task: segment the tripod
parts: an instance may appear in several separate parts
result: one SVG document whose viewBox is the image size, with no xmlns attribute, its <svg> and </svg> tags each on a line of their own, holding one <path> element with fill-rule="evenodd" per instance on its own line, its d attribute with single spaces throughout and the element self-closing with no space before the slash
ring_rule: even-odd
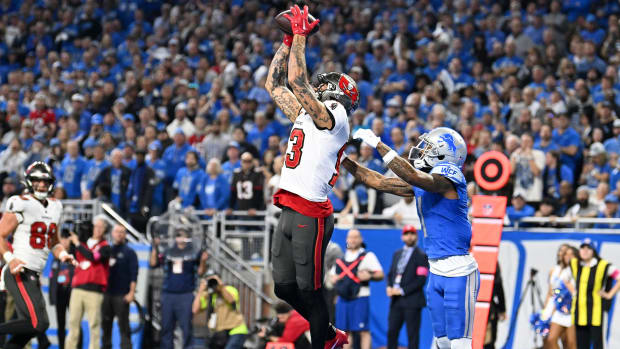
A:
<svg viewBox="0 0 620 349">
<path fill-rule="evenodd" d="M 542 301 L 541 291 L 536 281 L 535 277 L 539 271 L 534 268 L 530 268 L 530 276 L 520 296 L 519 301 L 515 315 L 515 318 L 511 322 L 508 334 L 509 338 L 513 336 L 520 309 L 529 292 L 531 305 L 532 308 L 530 316 L 536 313 L 537 306 L 542 311 L 544 304 L 543 299 Z M 533 335 L 534 344 L 533 348 L 538 349 L 542 347 L 537 345 L 539 335 Z M 505 344 L 504 349 L 507 348 Z"/>
</svg>

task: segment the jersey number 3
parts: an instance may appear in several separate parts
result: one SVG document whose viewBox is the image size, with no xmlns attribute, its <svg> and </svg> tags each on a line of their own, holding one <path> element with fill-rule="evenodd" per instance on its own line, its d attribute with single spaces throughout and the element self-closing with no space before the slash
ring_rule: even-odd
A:
<svg viewBox="0 0 620 349">
<path fill-rule="evenodd" d="M 285 164 L 287 168 L 295 169 L 299 165 L 302 155 L 302 147 L 303 149 L 305 135 L 302 129 L 294 128 L 290 134 L 289 140 L 292 144 L 291 151 L 286 154 Z"/>
<path fill-rule="evenodd" d="M 44 222 L 36 222 L 31 225 L 30 240 L 30 244 L 32 248 L 37 249 L 42 249 L 46 247 L 46 243 L 48 248 L 52 248 L 52 242 L 53 238 L 57 233 L 57 226 L 55 223 L 51 223 L 48 227 Z"/>
</svg>

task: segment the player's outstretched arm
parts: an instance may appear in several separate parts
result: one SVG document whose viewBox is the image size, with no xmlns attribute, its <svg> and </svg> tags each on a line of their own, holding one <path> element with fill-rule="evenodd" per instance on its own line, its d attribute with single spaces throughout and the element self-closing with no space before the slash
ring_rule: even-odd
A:
<svg viewBox="0 0 620 349">
<path fill-rule="evenodd" d="M 438 174 L 431 174 L 415 169 L 407 159 L 399 156 L 395 151 L 385 144 L 369 129 L 359 129 L 352 137 L 361 139 L 379 152 L 387 166 L 400 178 L 410 185 L 418 187 L 426 191 L 445 194 L 450 192 L 454 192 L 454 186 L 450 180 Z"/>
<path fill-rule="evenodd" d="M 295 34 L 293 41 L 291 57 L 289 59 L 289 63 L 288 80 L 294 94 L 303 107 L 312 118 L 316 126 L 320 128 L 332 129 L 334 125 L 334 120 L 323 103 L 317 97 L 312 86 L 309 81 L 307 74 L 305 55 L 305 51 L 306 37 Z"/>
<path fill-rule="evenodd" d="M 380 191 L 385 192 L 404 197 L 411 197 L 415 195 L 411 186 L 400 178 L 389 178 L 358 164 L 358 163 L 345 156 L 341 163 L 342 166 L 358 180 L 370 187 Z"/>
<path fill-rule="evenodd" d="M 285 34 L 284 40 L 277 51 L 272 60 L 266 80 L 265 87 L 276 104 L 283 112 L 291 122 L 295 121 L 302 107 L 293 93 L 289 89 L 286 84 L 287 70 L 288 61 L 292 36 Z"/>
</svg>

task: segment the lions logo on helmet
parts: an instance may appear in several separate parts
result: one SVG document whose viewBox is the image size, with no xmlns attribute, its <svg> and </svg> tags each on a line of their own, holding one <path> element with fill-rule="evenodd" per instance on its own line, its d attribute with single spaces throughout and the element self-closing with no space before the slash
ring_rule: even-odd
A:
<svg viewBox="0 0 620 349">
<path fill-rule="evenodd" d="M 461 135 L 452 129 L 445 127 L 440 127 L 420 136 L 420 141 L 417 146 L 412 148 L 409 155 L 409 160 L 412 161 L 415 168 L 426 172 L 430 171 L 433 167 L 442 162 L 449 162 L 454 164 L 459 167 L 463 167 L 467 154 L 467 148 L 464 140 Z"/>
<path fill-rule="evenodd" d="M 53 193 L 55 179 L 52 170 L 50 166 L 43 162 L 38 161 L 33 163 L 26 169 L 25 174 L 25 185 L 27 190 L 36 198 L 40 200 L 43 200 Z M 46 191 L 41 191 L 35 190 L 33 183 L 33 182 L 37 181 L 45 181 L 48 185 Z"/>
</svg>

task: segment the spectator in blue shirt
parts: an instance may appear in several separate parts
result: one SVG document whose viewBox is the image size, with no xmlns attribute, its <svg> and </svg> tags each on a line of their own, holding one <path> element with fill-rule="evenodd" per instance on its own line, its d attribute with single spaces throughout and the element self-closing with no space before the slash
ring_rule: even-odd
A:
<svg viewBox="0 0 620 349">
<path fill-rule="evenodd" d="M 186 152 L 185 161 L 186 166 L 180 169 L 177 174 L 172 187 L 177 191 L 177 200 L 180 201 L 182 207 L 194 206 L 199 207 L 197 201 L 199 192 L 198 189 L 203 180 L 205 173 L 199 166 L 199 156 L 197 152 L 193 151 Z"/>
<path fill-rule="evenodd" d="M 388 76 L 382 90 L 384 94 L 383 98 L 385 102 L 394 96 L 400 95 L 402 100 L 405 100 L 408 94 L 413 91 L 415 84 L 414 76 L 409 71 L 408 61 L 400 58 L 397 62 L 397 69 L 395 72 Z"/>
<path fill-rule="evenodd" d="M 597 218 L 620 218 L 620 212 L 618 211 L 619 199 L 615 194 L 611 193 L 606 195 L 604 200 L 605 208 L 598 214 Z M 593 228 L 602 229 L 616 229 L 620 228 L 620 224 L 596 223 Z"/>
<path fill-rule="evenodd" d="M 524 62 L 522 58 L 516 56 L 516 45 L 514 40 L 507 40 L 504 48 L 505 56 L 500 58 L 494 62 L 492 67 L 494 72 L 500 76 L 505 77 L 516 74 L 517 72 L 522 66 Z"/>
<path fill-rule="evenodd" d="M 620 119 L 615 119 L 613 123 L 613 132 L 614 136 L 604 141 L 604 146 L 607 153 L 613 153 L 620 154 Z"/>
<path fill-rule="evenodd" d="M 369 70 L 370 74 L 370 81 L 372 82 L 376 81 L 383 75 L 385 70 L 394 70 L 394 62 L 387 53 L 387 47 L 388 45 L 386 41 L 382 39 L 378 39 L 380 40 L 375 40 L 372 44 L 373 53 L 371 57 L 365 60 L 366 66 Z"/>
<path fill-rule="evenodd" d="M 224 176 L 227 180 L 229 184 L 231 183 L 234 170 L 235 170 L 241 167 L 240 154 L 240 146 L 237 141 L 230 142 L 226 151 L 226 156 L 228 160 L 223 163 L 221 167 L 221 171 Z"/>
<path fill-rule="evenodd" d="M 164 160 L 161 159 L 159 155 L 161 150 L 161 144 L 157 139 L 149 145 L 148 152 L 149 152 L 147 162 L 148 166 L 153 170 L 155 175 L 154 179 L 153 200 L 151 207 L 151 215 L 158 215 L 164 211 L 166 207 L 164 192 L 164 187 L 167 165 Z"/>
<path fill-rule="evenodd" d="M 72 111 L 70 116 L 74 118 L 78 121 L 80 131 L 87 135 L 91 128 L 91 114 L 85 109 L 86 105 L 84 96 L 76 92 L 71 98 L 72 104 Z"/>
<path fill-rule="evenodd" d="M 561 155 L 560 159 L 562 164 L 566 164 L 570 168 L 572 172 L 576 172 L 577 163 L 581 157 L 580 151 L 582 147 L 581 142 L 581 138 L 578 132 L 570 126 L 570 121 L 568 113 L 561 113 L 558 117 L 558 121 L 557 128 L 554 129 L 552 133 L 552 140 L 558 145 Z"/>
<path fill-rule="evenodd" d="M 584 52 L 583 56 L 578 59 L 574 59 L 575 66 L 578 74 L 585 77 L 585 76 L 591 69 L 595 69 L 599 74 L 603 74 L 606 69 L 606 64 L 601 58 L 597 56 L 596 51 L 596 47 L 593 41 L 585 41 L 583 50 Z"/>
<path fill-rule="evenodd" d="M 555 143 L 552 138 L 552 130 L 551 125 L 545 124 L 541 126 L 539 135 L 539 139 L 535 141 L 534 145 L 534 149 L 540 150 L 546 153 L 553 150 L 558 150 L 558 146 Z"/>
<path fill-rule="evenodd" d="M 102 170 L 96 179 L 93 185 L 93 191 L 90 195 L 94 198 L 98 198 L 112 203 L 121 215 L 125 215 L 127 211 L 127 204 L 126 195 L 129 182 L 130 170 L 122 164 L 122 152 L 118 149 L 114 149 L 110 156 L 110 165 Z"/>
<path fill-rule="evenodd" d="M 218 211 L 222 211 L 226 209 L 229 202 L 230 188 L 230 183 L 226 177 L 222 172 L 219 159 L 212 158 L 207 165 L 207 172 L 198 188 L 199 196 L 201 204 L 201 209 L 205 210 L 205 215 L 212 216 Z"/>
<path fill-rule="evenodd" d="M 120 335 L 121 349 L 129 349 L 132 347 L 131 338 L 131 330 L 129 324 L 129 309 L 130 305 L 135 299 L 135 293 L 139 268 L 137 255 L 133 249 L 128 246 L 126 239 L 126 228 L 118 223 L 113 229 L 111 234 L 113 243 L 112 250 L 109 262 L 110 267 L 107 287 L 104 296 L 102 307 L 102 311 L 103 349 L 110 349 L 112 346 L 112 328 L 114 317 L 117 318 Z"/>
<path fill-rule="evenodd" d="M 506 213 L 512 225 L 516 222 L 520 220 L 525 217 L 529 217 L 534 216 L 535 212 L 534 208 L 531 206 L 526 204 L 523 194 L 517 193 L 513 196 L 512 201 L 512 206 L 510 206 L 506 209 Z"/>
<path fill-rule="evenodd" d="M 86 173 L 88 169 L 88 162 L 79 154 L 79 144 L 75 141 L 69 141 L 67 144 L 67 154 L 61 163 L 60 172 L 57 177 L 60 181 L 60 186 L 63 187 L 69 199 L 81 199 L 81 186 L 82 178 Z"/>
<path fill-rule="evenodd" d="M 602 43 L 605 38 L 605 31 L 597 26 L 596 20 L 596 16 L 593 14 L 587 14 L 585 22 L 585 28 L 580 31 L 580 35 L 584 40 L 588 40 L 594 42 L 598 47 Z"/>
<path fill-rule="evenodd" d="M 356 82 L 359 92 L 359 109 L 363 109 L 366 110 L 368 105 L 368 99 L 374 95 L 374 86 L 368 81 L 363 78 L 363 69 L 359 66 L 353 66 L 350 71 L 349 74 Z"/>
<path fill-rule="evenodd" d="M 268 146 L 268 140 L 271 135 L 275 134 L 275 132 L 271 125 L 268 122 L 265 112 L 257 111 L 254 118 L 254 125 L 248 133 L 247 137 L 247 141 L 256 147 L 260 151 L 261 157 Z"/>
<path fill-rule="evenodd" d="M 560 197 L 560 185 L 564 180 L 570 183 L 574 183 L 574 175 L 571 169 L 560 161 L 560 156 L 558 151 L 553 150 L 546 153 L 545 164 L 543 172 L 543 195 L 557 199 Z"/>
<path fill-rule="evenodd" d="M 85 175 L 83 178 L 84 185 L 83 183 L 82 191 L 83 197 L 90 198 L 90 194 L 93 189 L 94 183 L 99 174 L 102 170 L 110 165 L 109 161 L 105 160 L 105 151 L 101 143 L 97 142 L 93 149 L 93 158 L 88 161 L 87 170 Z"/>
<path fill-rule="evenodd" d="M 195 151 L 186 141 L 185 135 L 182 129 L 178 128 L 174 133 L 174 143 L 166 148 L 161 159 L 166 163 L 166 182 L 169 186 L 173 182 L 180 168 L 185 165 L 186 154 L 190 151 Z"/>
</svg>

